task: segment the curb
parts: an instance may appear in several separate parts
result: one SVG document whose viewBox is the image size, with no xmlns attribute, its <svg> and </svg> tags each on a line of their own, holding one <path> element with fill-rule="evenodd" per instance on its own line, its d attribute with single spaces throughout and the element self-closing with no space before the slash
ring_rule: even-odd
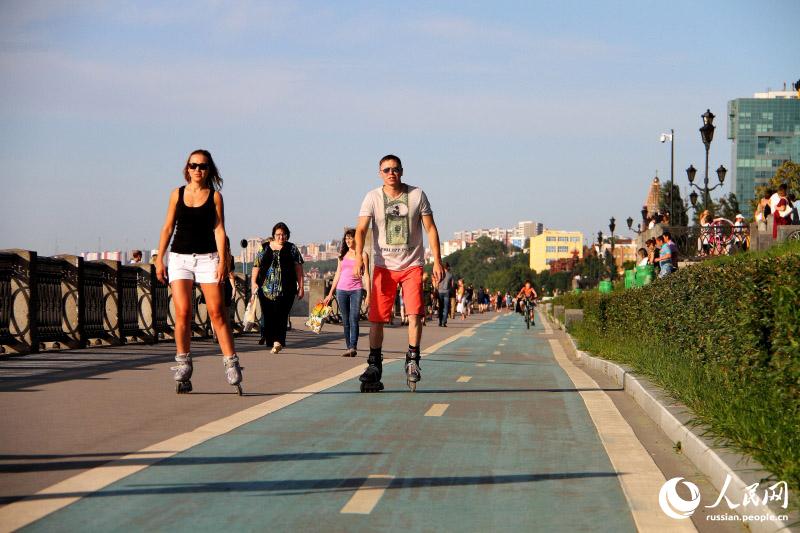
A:
<svg viewBox="0 0 800 533">
<path fill-rule="evenodd" d="M 671 441 L 680 445 L 681 452 L 701 473 L 705 475 L 716 489 L 721 492 L 726 479 L 730 476 L 729 492 L 746 495 L 748 486 L 759 482 L 770 475 L 758 462 L 746 455 L 714 447 L 714 442 L 703 436 L 703 426 L 689 427 L 691 412 L 683 405 L 673 400 L 661 389 L 645 378 L 635 375 L 632 368 L 597 357 L 578 349 L 576 342 L 557 319 L 546 317 L 559 329 L 564 331 L 578 358 L 589 368 L 599 371 L 613 379 L 646 413 Z M 800 520 L 798 513 L 779 508 L 772 509 L 767 505 L 750 503 L 745 510 L 742 505 L 729 511 L 736 512 L 751 531 L 759 533 L 770 533 L 793 530 L 790 526 Z M 744 518 L 753 515 L 767 515 L 776 519 L 762 521 L 751 521 Z M 777 520 L 777 515 L 789 515 L 789 521 Z"/>
</svg>

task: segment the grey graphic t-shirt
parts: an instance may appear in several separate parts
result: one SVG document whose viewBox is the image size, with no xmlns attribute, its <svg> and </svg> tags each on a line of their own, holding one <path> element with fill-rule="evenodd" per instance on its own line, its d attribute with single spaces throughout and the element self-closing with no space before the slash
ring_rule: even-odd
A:
<svg viewBox="0 0 800 533">
<path fill-rule="evenodd" d="M 406 185 L 404 192 L 396 198 L 391 198 L 386 195 L 381 187 L 368 192 L 362 203 L 359 216 L 367 216 L 372 218 L 372 244 L 375 251 L 374 265 L 397 271 L 405 270 L 411 267 L 424 265 L 424 254 L 422 216 L 433 214 L 425 193 L 417 187 Z"/>
</svg>

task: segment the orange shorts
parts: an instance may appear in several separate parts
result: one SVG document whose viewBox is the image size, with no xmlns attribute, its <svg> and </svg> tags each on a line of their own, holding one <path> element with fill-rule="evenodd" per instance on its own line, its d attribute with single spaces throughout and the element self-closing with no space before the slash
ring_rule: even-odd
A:
<svg viewBox="0 0 800 533">
<path fill-rule="evenodd" d="M 390 322 L 392 315 L 392 310 L 396 296 L 398 285 L 402 287 L 403 292 L 402 296 L 405 307 L 406 315 L 424 315 L 424 308 L 422 298 L 422 280 L 423 268 L 419 266 L 400 271 L 394 271 L 375 266 L 373 274 L 372 288 L 369 305 L 369 322 Z"/>
</svg>

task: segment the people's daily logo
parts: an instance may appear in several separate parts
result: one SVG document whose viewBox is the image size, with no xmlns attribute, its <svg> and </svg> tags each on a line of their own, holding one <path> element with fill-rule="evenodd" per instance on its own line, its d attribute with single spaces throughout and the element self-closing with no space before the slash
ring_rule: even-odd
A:
<svg viewBox="0 0 800 533">
<path fill-rule="evenodd" d="M 663 512 L 668 516 L 675 519 L 685 519 L 690 517 L 700 504 L 700 492 L 698 487 L 693 483 L 685 480 L 681 477 L 676 477 L 667 481 L 662 487 L 659 493 L 659 504 Z M 690 500 L 684 500 L 677 492 L 677 484 L 682 483 L 690 492 Z"/>
</svg>

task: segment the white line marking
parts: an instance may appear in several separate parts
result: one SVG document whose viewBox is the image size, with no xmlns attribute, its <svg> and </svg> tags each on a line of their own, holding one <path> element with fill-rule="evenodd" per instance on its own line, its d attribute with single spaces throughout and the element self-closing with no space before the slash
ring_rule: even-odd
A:
<svg viewBox="0 0 800 533">
<path fill-rule="evenodd" d="M 484 367 L 487 365 L 484 363 L 478 363 L 477 362 L 476 367 Z"/>
<path fill-rule="evenodd" d="M 495 359 L 487 359 L 486 362 L 495 362 Z"/>
<path fill-rule="evenodd" d="M 438 417 L 442 416 L 449 406 L 449 404 L 433 404 L 430 408 L 425 414 L 424 416 L 429 417 L 427 416 L 434 417 Z"/>
<path fill-rule="evenodd" d="M 506 341 L 510 340 L 506 337 L 505 337 L 500 340 L 504 341 Z"/>
<path fill-rule="evenodd" d="M 501 355 L 501 352 L 499 351 L 495 351 L 494 350 L 493 355 Z"/>
<path fill-rule="evenodd" d="M 362 486 L 357 490 L 341 510 L 340 513 L 345 514 L 370 514 L 381 498 L 386 490 L 390 485 L 395 476 L 388 475 L 369 475 Z"/>
<path fill-rule="evenodd" d="M 691 521 L 679 522 L 666 516 L 660 509 L 653 495 L 657 493 L 666 480 L 664 476 L 607 394 L 601 390 L 594 380 L 568 358 L 558 340 L 549 339 L 555 359 L 579 391 L 607 454 L 616 472 L 620 473 L 618 479 L 625 495 L 638 531 L 696 531 Z"/>
<path fill-rule="evenodd" d="M 460 376 L 457 380 L 457 382 L 460 382 L 465 383 L 470 381 L 471 380 L 471 376 Z"/>
</svg>

